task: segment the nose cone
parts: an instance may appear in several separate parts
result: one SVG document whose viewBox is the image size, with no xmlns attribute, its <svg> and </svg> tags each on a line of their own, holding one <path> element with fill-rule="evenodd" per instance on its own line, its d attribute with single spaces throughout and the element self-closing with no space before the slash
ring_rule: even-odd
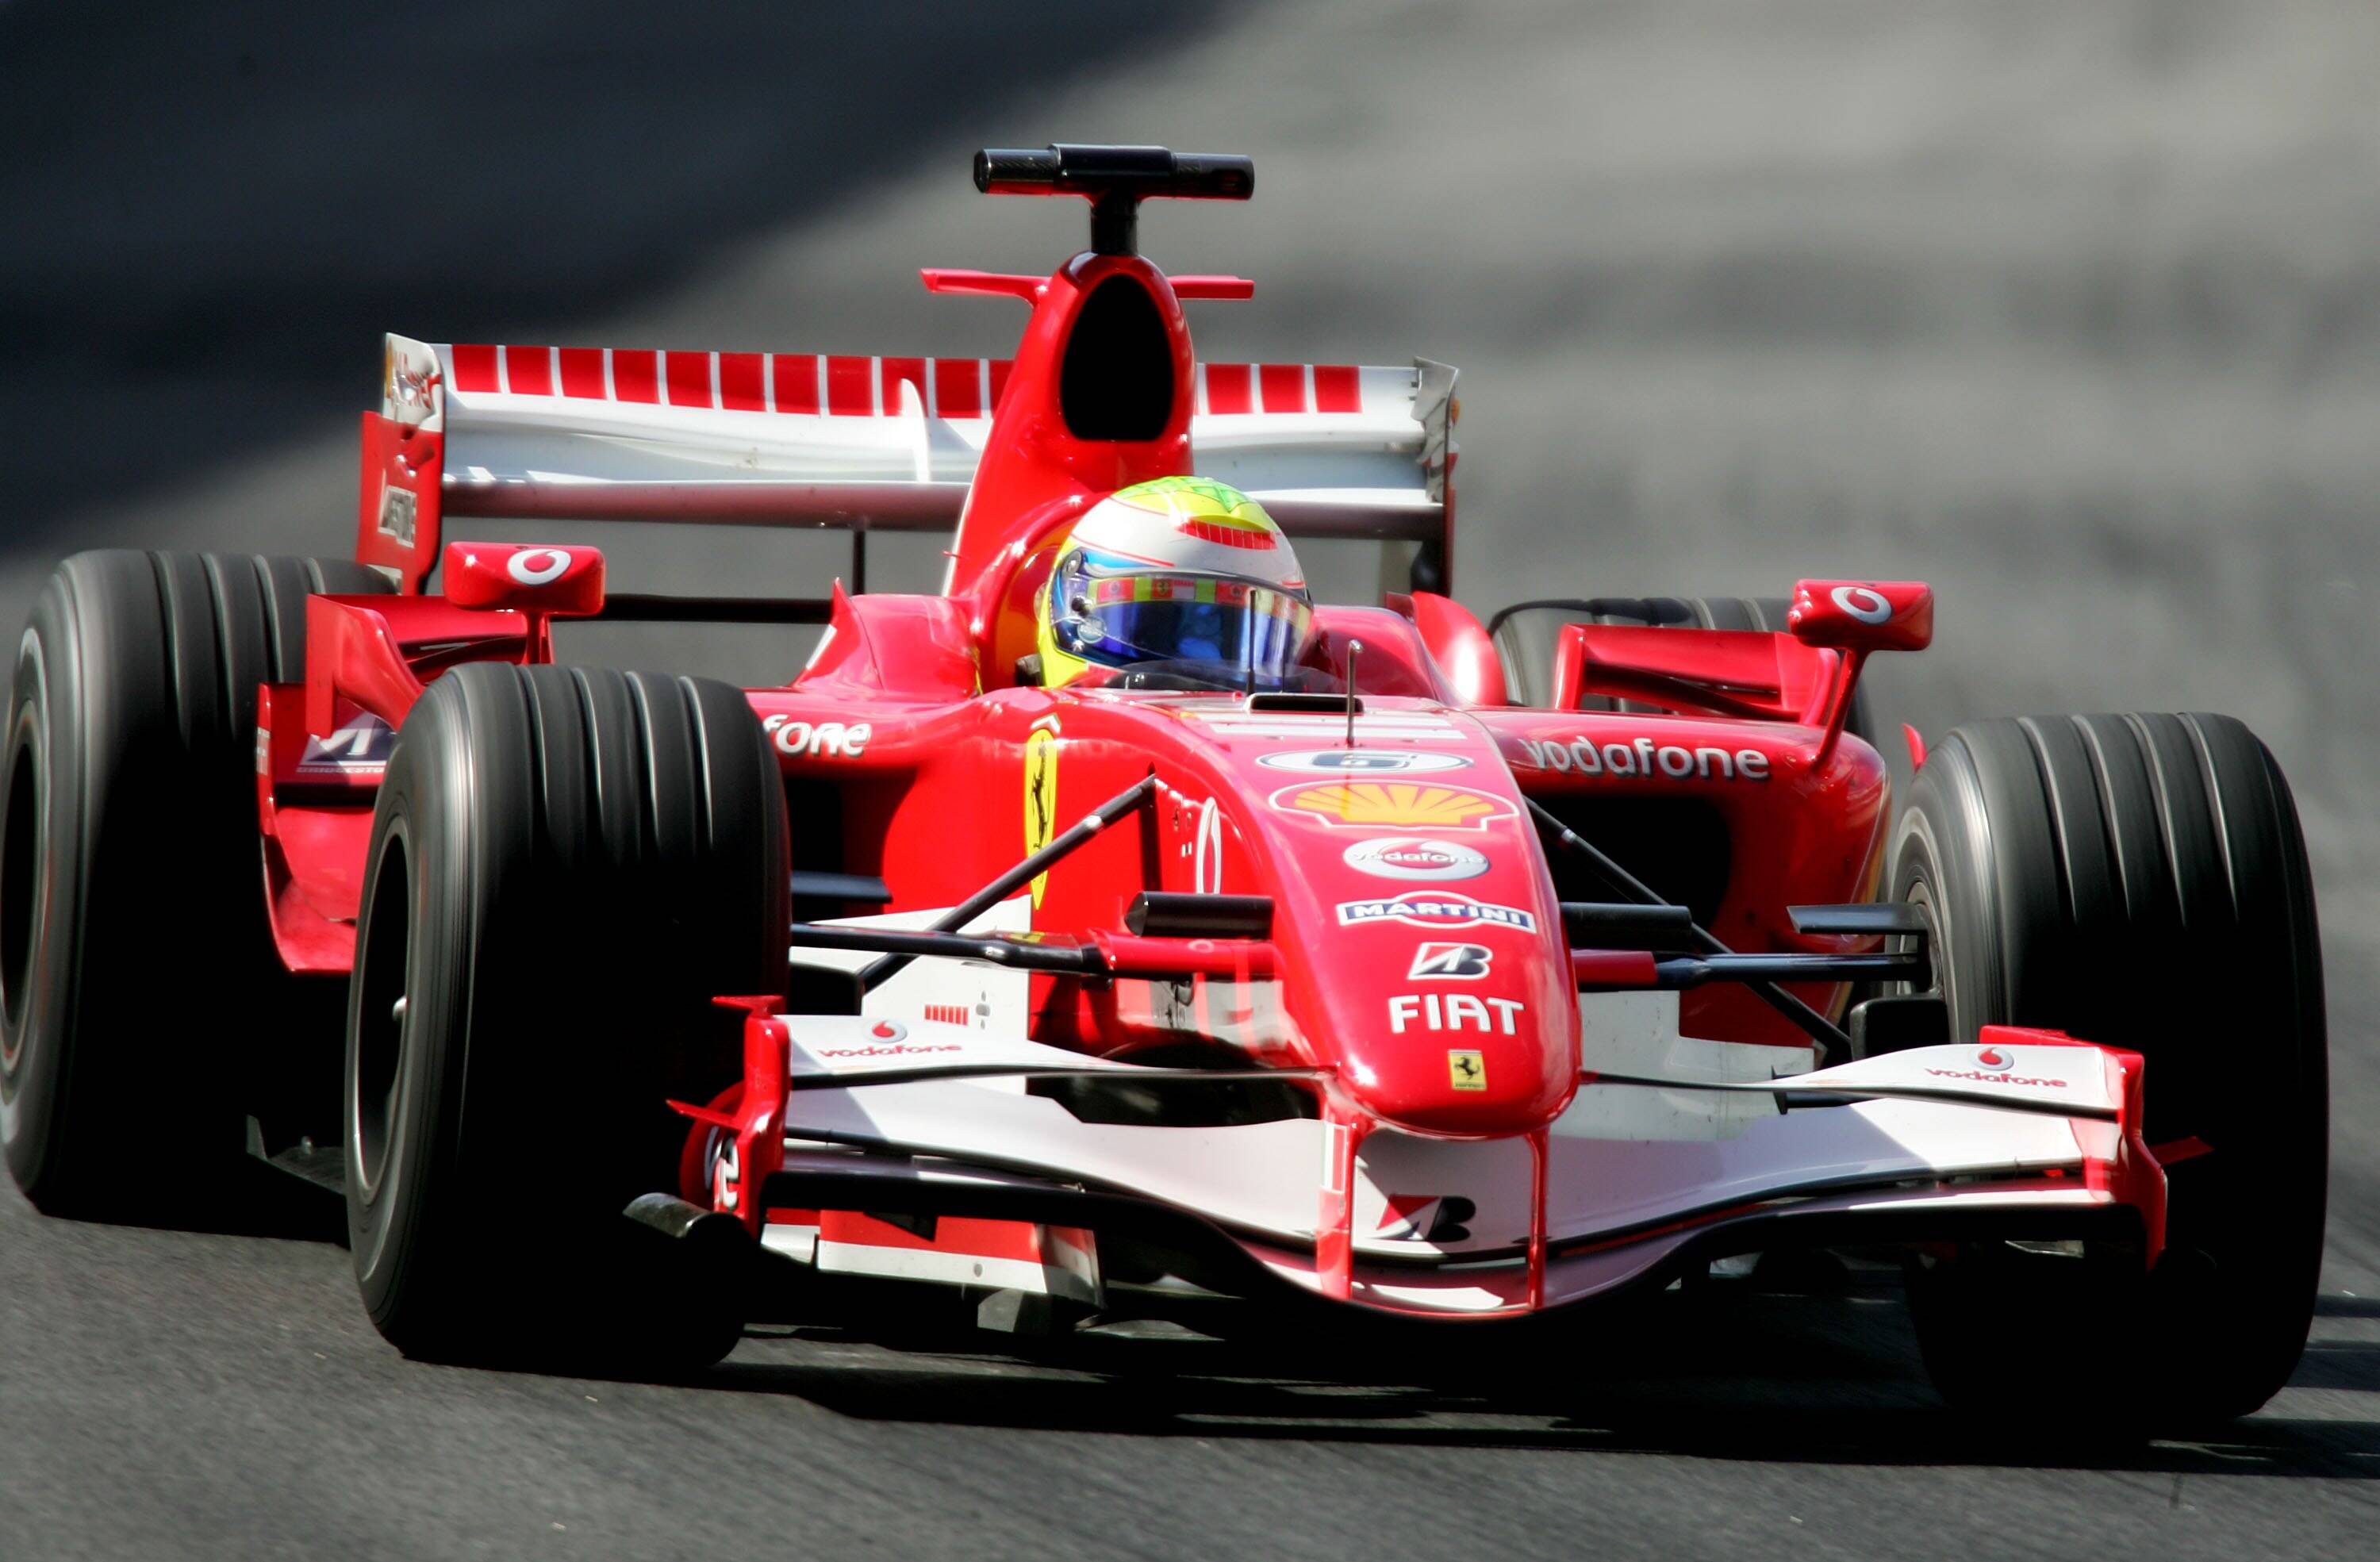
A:
<svg viewBox="0 0 2380 1562">
<path fill-rule="evenodd" d="M 1412 1132 L 1463 1137 L 1507 1137 L 1546 1126 L 1576 1091 L 1580 1022 L 1566 938 L 1538 840 L 1516 785 L 1489 736 L 1470 718 L 1423 700 L 1367 696 L 1359 717 L 1224 709 L 1184 721 L 1232 780 L 1234 821 L 1275 903 L 1274 939 L 1288 954 L 1286 1002 L 1311 1057 L 1336 1070 L 1342 1089 L 1373 1115 Z"/>
<path fill-rule="evenodd" d="M 1575 1001 L 1565 983 L 1552 979 L 1551 936 L 1537 911 L 1458 891 L 1432 890 L 1354 900 L 1358 919 L 1342 928 L 1323 958 L 1331 988 L 1326 998 L 1345 1086 L 1362 1106 L 1383 1119 L 1414 1131 L 1463 1136 L 1499 1136 L 1530 1132 L 1560 1115 L 1576 1087 L 1578 1046 Z"/>
<path fill-rule="evenodd" d="M 1480 1137 L 1531 1132 L 1559 1114 L 1576 1089 L 1580 1027 L 1567 941 L 1536 839 L 1501 767 L 1480 763 L 1441 783 L 1388 788 L 1356 798 L 1391 819 L 1369 829 L 1318 827 L 1306 815 L 1322 806 L 1312 793 L 1292 793 L 1269 822 L 1285 882 L 1281 901 L 1293 907 L 1305 991 L 1303 1022 L 1318 1052 L 1336 1056 L 1343 1086 L 1377 1116 L 1418 1132 Z"/>
</svg>

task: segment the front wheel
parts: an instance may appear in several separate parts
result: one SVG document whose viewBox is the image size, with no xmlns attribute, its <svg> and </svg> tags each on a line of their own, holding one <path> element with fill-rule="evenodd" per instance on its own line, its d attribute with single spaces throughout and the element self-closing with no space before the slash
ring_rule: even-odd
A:
<svg viewBox="0 0 2380 1562">
<path fill-rule="evenodd" d="M 641 1194 L 675 1191 L 686 1127 L 666 1101 L 710 1101 L 739 1075 L 738 1022 L 711 998 L 783 990 L 790 907 L 783 794 L 775 762 L 742 694 L 712 681 L 539 666 L 468 664 L 435 681 L 403 725 L 377 804 L 349 1003 L 346 1094 L 348 1222 L 357 1276 L 374 1325 L 406 1353 L 434 1358 L 686 1366 L 718 1360 L 738 1338 L 744 1300 L 709 1243 L 664 1237 L 622 1214 Z"/>
<path fill-rule="evenodd" d="M 2209 714 L 2007 719 L 1961 726 L 1937 745 L 1919 772 L 1892 843 L 1891 894 L 1926 908 L 1954 1038 L 1972 1039 L 1984 1023 L 2041 1026 L 2144 1056 L 2145 1138 L 2168 1168 L 2168 1250 L 2152 1276 L 2093 1253 L 2078 1258 L 1997 1247 L 1933 1255 L 1912 1273 L 1912 1313 L 1930 1373 L 1948 1399 L 1976 1409 L 2016 1410 L 2073 1388 L 2011 1367 L 2005 1342 L 2011 1319 L 2049 1320 L 2078 1344 L 2080 1381 L 2121 1383 L 2140 1414 L 2165 1424 L 2228 1419 L 2259 1409 L 2289 1378 L 2306 1338 L 2323 1249 L 2327 1145 L 2326 1036 L 2318 928 L 2302 838 L 2289 789 L 2271 754 L 2239 720 Z"/>
</svg>

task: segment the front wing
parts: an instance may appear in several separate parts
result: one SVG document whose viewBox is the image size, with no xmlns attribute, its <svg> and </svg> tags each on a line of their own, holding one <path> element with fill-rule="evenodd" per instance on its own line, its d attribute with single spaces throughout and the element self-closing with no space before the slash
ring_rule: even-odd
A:
<svg viewBox="0 0 2380 1562">
<path fill-rule="evenodd" d="M 1759 1082 L 1588 1073 L 1571 1110 L 1540 1134 L 1483 1142 L 1424 1138 L 1350 1113 L 1324 1071 L 1251 1070 L 1241 1075 L 1139 1068 L 939 1022 L 778 1014 L 753 999 L 746 1023 L 747 1080 L 716 1108 L 679 1108 L 701 1124 L 688 1149 L 686 1187 L 773 1249 L 828 1267 L 1097 1297 L 1096 1239 L 1108 1230 L 1235 1265 L 1252 1284 L 1278 1283 L 1393 1314 L 1477 1317 L 1523 1314 L 1573 1304 L 1666 1276 L 1695 1253 L 1796 1243 L 2107 1237 L 2138 1242 L 2151 1263 L 2163 1241 L 2164 1173 L 2140 1134 L 2140 1057 L 2013 1026 L 1986 1028 L 1976 1046 L 1924 1047 Z M 1123 1080 L 1160 1092 L 1181 1083 L 1283 1077 L 1312 1092 L 1318 1115 L 1234 1126 L 1185 1127 L 1083 1120 L 1031 1080 Z M 1616 1137 L 1613 1092 L 1757 1104 L 1711 1138 Z"/>
</svg>

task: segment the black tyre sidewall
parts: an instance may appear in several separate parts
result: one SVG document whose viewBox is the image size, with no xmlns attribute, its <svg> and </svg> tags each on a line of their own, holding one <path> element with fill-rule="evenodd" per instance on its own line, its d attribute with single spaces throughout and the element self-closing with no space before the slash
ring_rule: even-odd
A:
<svg viewBox="0 0 2380 1562">
<path fill-rule="evenodd" d="M 678 1253 L 620 1213 L 639 1193 L 674 1191 L 686 1127 L 665 1100 L 708 1097 L 736 1076 L 738 1022 L 709 1002 L 721 993 L 780 989 L 787 886 L 782 782 L 747 701 L 723 684 L 569 669 L 477 664 L 439 678 L 402 727 L 377 811 L 348 1018 L 346 1142 L 351 1241 L 366 1306 L 387 1338 L 419 1357 L 533 1362 L 669 1354 L 668 1328 L 683 1324 L 722 1350 L 735 1337 L 660 1304 Z M 358 1131 L 367 1023 L 388 989 L 376 963 L 392 957 L 381 920 L 400 903 L 407 917 L 401 1084 L 385 1166 L 366 1168 Z M 411 877 L 401 901 L 378 886 L 401 860 Z"/>
<path fill-rule="evenodd" d="M 10 931 L 25 942 L 21 985 L 5 993 L 5 1035 L 0 1035 L 0 1131 L 11 1176 L 38 1207 L 54 1208 L 62 1204 L 55 1185 L 68 1147 L 62 1127 L 72 1049 L 64 1027 L 71 1009 L 74 940 L 63 931 L 79 922 L 81 881 L 77 867 L 83 760 L 72 714 L 81 709 L 79 663 L 66 628 L 71 608 L 67 590 L 55 578 L 44 591 L 19 644 L 12 687 L 5 769 L 0 768 L 0 819 L 20 805 L 20 791 L 30 797 L 32 830 L 0 847 L 25 899 L 6 910 L 26 924 Z M 35 860 L 30 867 L 15 859 L 15 851 L 30 847 Z"/>
<path fill-rule="evenodd" d="M 0 1130 L 12 1176 L 42 1210 L 126 1218 L 205 1219 L 244 1168 L 242 1107 L 305 1012 L 315 1015 L 314 1052 L 334 1057 L 334 1009 L 303 1000 L 335 989 L 288 975 L 273 949 L 260 869 L 255 793 L 255 686 L 303 678 L 305 598 L 313 591 L 381 592 L 387 583 L 360 565 L 331 562 L 100 550 L 67 559 L 44 587 L 19 643 L 0 768 L 0 795 L 30 785 L 42 828 L 0 843 L 0 857 L 38 842 L 36 867 L 0 862 L 0 885 L 39 883 L 30 926 L 0 936 L 27 939 L 25 979 L 0 1018 Z M 25 921 L 22 904 L 0 906 L 0 924 Z"/>
<path fill-rule="evenodd" d="M 2148 1141 L 2213 1147 L 2168 1168 L 2168 1255 L 2148 1283 L 2127 1290 L 2066 1265 L 1963 1262 L 1918 1276 L 1912 1291 L 1929 1362 L 1945 1383 L 1988 1398 L 1994 1369 L 1961 1356 L 1973 1314 L 2008 1308 L 2030 1285 L 2034 1303 L 2121 1309 L 2136 1402 L 2156 1421 L 2219 1420 L 2252 1411 L 2284 1382 L 2302 1346 L 2318 1277 L 2326 1177 L 2326 1071 L 2318 934 L 2294 803 L 2271 755 L 2236 720 L 2199 715 L 2025 719 L 1978 723 L 1954 731 L 1927 758 L 1895 833 L 1890 893 L 1926 904 L 1954 1038 L 1971 1042 L 1983 1023 L 2044 1025 L 2143 1055 Z"/>
</svg>

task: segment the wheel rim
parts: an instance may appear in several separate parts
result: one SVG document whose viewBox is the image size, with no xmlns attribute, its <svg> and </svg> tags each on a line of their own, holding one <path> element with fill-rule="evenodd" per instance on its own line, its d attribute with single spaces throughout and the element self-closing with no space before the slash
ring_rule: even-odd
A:
<svg viewBox="0 0 2380 1562">
<path fill-rule="evenodd" d="M 1949 943 L 1954 930 L 1946 927 L 1945 909 L 1932 881 L 1936 876 L 1934 842 L 1929 830 L 1903 823 L 1903 842 L 1895 852 L 1898 866 L 1892 878 L 1893 898 L 1916 907 L 1926 924 L 1925 944 L 1929 958 L 1931 983 L 1924 990 L 1906 981 L 1890 984 L 1888 991 L 1912 996 L 1923 991 L 1940 995 L 1951 1011 L 1953 1041 L 1959 1038 L 1960 1008 Z M 1915 850 L 1909 844 L 1913 836 Z"/>
<path fill-rule="evenodd" d="M 404 1002 L 408 989 L 411 900 L 409 856 L 402 831 L 392 831 L 383 846 L 374 882 L 374 897 L 366 919 L 367 939 L 359 950 L 357 975 L 358 990 L 353 1075 L 350 1084 L 351 1155 L 364 1193 L 370 1194 L 381 1182 L 396 1129 L 409 1023 Z"/>
</svg>

